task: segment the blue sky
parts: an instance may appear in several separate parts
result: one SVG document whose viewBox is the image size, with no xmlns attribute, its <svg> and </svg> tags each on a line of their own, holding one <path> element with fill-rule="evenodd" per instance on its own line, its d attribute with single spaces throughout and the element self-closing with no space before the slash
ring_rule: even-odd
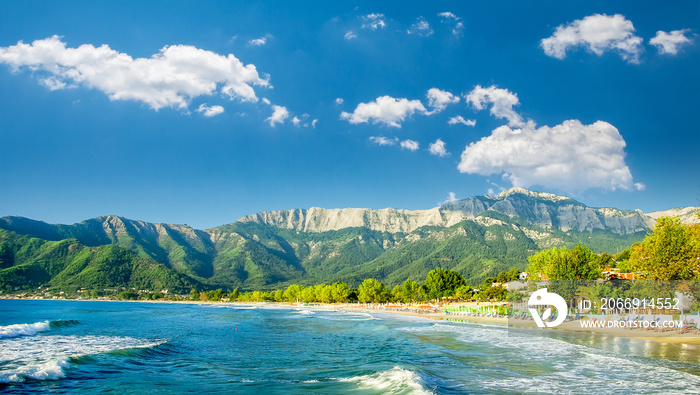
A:
<svg viewBox="0 0 700 395">
<path fill-rule="evenodd" d="M 153 222 L 184 223 L 200 228 L 217 226 L 258 211 L 310 207 L 431 208 L 448 199 L 496 193 L 514 186 L 571 196 L 591 206 L 652 211 L 700 204 L 698 111 L 700 107 L 700 2 L 606 2 L 482 2 L 304 2 L 296 5 L 279 2 L 4 2 L 0 22 L 0 215 L 19 215 L 55 223 L 71 223 L 101 215 L 114 214 Z"/>
</svg>

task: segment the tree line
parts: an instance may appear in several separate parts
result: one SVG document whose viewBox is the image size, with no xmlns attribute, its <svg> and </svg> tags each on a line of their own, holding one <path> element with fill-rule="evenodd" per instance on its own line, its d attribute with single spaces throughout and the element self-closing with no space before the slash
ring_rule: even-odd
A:
<svg viewBox="0 0 700 395">
<path fill-rule="evenodd" d="M 446 297 L 464 300 L 504 300 L 508 291 L 502 286 L 492 286 L 494 282 L 504 283 L 518 278 L 520 271 L 513 269 L 501 272 L 496 276 L 487 278 L 483 283 L 477 286 L 469 285 L 463 276 L 456 272 L 441 268 L 437 268 L 429 272 L 422 284 L 409 279 L 394 287 L 391 291 L 377 279 L 371 278 L 365 279 L 356 290 L 351 288 L 345 283 L 338 282 L 331 285 L 321 284 L 306 287 L 298 284 L 289 285 L 285 290 L 277 290 L 269 292 L 255 291 L 241 292 L 237 289 L 226 293 L 222 289 L 200 292 L 194 289 L 191 292 L 191 299 L 195 301 L 217 301 L 224 300 L 246 302 L 264 302 L 262 301 L 301 303 L 342 303 L 349 302 L 372 303 L 416 303 L 428 301 L 439 300 Z"/>
</svg>

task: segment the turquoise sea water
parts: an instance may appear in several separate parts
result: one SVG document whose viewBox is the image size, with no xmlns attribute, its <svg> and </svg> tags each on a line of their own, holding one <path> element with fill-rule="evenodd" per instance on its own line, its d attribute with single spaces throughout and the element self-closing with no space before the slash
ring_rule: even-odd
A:
<svg viewBox="0 0 700 395">
<path fill-rule="evenodd" d="M 700 393 L 700 351 L 694 347 L 553 331 L 531 335 L 513 336 L 502 326 L 454 323 L 385 314 L 319 310 L 299 307 L 60 301 L 1 301 L 0 306 L 0 393 L 185 393 L 190 392 L 215 393 L 296 394 L 318 393 L 393 394 L 426 393 L 452 394 L 471 393 Z"/>
</svg>

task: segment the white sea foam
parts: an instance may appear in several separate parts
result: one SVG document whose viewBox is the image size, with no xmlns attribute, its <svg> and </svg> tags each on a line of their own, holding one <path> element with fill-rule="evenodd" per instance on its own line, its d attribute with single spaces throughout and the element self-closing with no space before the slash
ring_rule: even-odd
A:
<svg viewBox="0 0 700 395">
<path fill-rule="evenodd" d="M 66 376 L 66 371 L 70 366 L 70 359 L 85 356 L 111 352 L 124 349 L 145 348 L 157 346 L 166 342 L 165 340 L 150 340 L 127 337 L 95 336 L 70 336 L 52 335 L 54 336 L 18 337 L 3 340 L 0 344 L 0 382 L 20 382 L 26 379 L 47 380 L 57 380 Z"/>
<path fill-rule="evenodd" d="M 295 313 L 303 315 L 311 315 L 316 314 L 312 311 L 308 310 L 295 310 Z"/>
<path fill-rule="evenodd" d="M 537 336 L 520 336 L 509 339 L 505 330 L 475 326 L 437 324 L 429 326 L 398 328 L 407 332 L 431 332 L 454 333 L 456 339 L 474 346 L 484 345 L 486 349 L 498 348 L 505 349 L 500 353 L 492 354 L 491 359 L 493 366 L 507 365 L 515 372 L 504 379 L 494 379 L 491 366 L 478 367 L 481 374 L 473 375 L 472 384 L 481 389 L 519 393 L 540 392 L 581 393 L 594 392 L 603 394 L 610 393 L 653 393 L 678 391 L 688 393 L 700 393 L 700 377 L 692 374 L 649 363 L 646 359 L 613 355 L 606 351 L 549 337 Z M 581 387 L 582 379 L 585 379 L 585 388 Z M 523 372 L 522 376 L 516 373 Z"/>
<path fill-rule="evenodd" d="M 38 333 L 48 331 L 51 329 L 49 321 L 44 321 L 42 322 L 31 323 L 23 324 L 16 324 L 5 326 L 0 326 L 0 339 L 5 339 L 18 337 L 23 336 L 34 336 Z"/>
<path fill-rule="evenodd" d="M 430 394 L 434 393 L 424 387 L 422 378 L 413 372 L 397 366 L 389 370 L 367 375 L 341 379 L 338 381 L 351 382 L 355 382 L 360 389 L 372 389 L 381 391 L 390 394 Z"/>
<path fill-rule="evenodd" d="M 346 311 L 341 310 L 339 311 L 329 311 L 329 314 L 325 314 L 318 317 L 319 318 L 334 321 L 359 321 L 380 320 L 369 313 L 362 312 L 358 312 Z"/>
</svg>

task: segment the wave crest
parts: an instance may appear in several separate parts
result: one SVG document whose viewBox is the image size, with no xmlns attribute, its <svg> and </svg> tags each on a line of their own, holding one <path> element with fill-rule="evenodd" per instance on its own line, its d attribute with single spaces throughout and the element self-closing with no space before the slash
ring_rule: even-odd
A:
<svg viewBox="0 0 700 395">
<path fill-rule="evenodd" d="M 0 339 L 6 339 L 19 337 L 24 336 L 34 336 L 40 332 L 49 331 L 51 328 L 50 321 L 45 321 L 32 323 L 20 324 L 16 324 L 5 326 L 0 327 Z"/>
<path fill-rule="evenodd" d="M 419 375 L 414 372 L 396 366 L 389 370 L 367 375 L 341 379 L 339 381 L 350 382 L 356 382 L 360 388 L 378 390 L 390 394 L 430 394 L 434 393 L 424 387 L 423 381 Z"/>
<path fill-rule="evenodd" d="M 0 349 L 0 382 L 21 382 L 27 379 L 42 380 L 56 380 L 66 377 L 66 370 L 70 368 L 71 362 L 80 363 L 81 358 L 99 354 L 111 354 L 127 356 L 149 356 L 151 348 L 164 344 L 168 340 L 151 340 L 126 337 L 102 336 L 70 336 L 53 335 L 33 337 L 18 337 L 4 340 Z"/>
</svg>

